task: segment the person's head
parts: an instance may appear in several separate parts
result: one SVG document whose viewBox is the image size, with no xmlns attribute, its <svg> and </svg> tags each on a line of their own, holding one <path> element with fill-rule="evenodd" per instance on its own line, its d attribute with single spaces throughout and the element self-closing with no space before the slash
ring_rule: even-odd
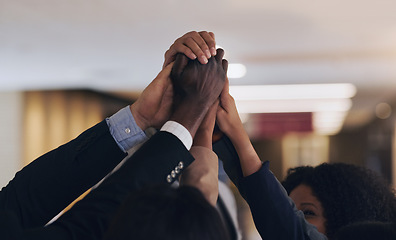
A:
<svg viewBox="0 0 396 240">
<path fill-rule="evenodd" d="M 335 235 L 334 240 L 371 240 L 375 239 L 388 240 L 392 240 L 396 239 L 396 223 L 384 222 L 357 222 L 359 223 L 354 223 L 344 227 L 339 230 Z"/>
<path fill-rule="evenodd" d="M 282 183 L 289 195 L 295 203 L 298 209 L 303 211 L 307 221 L 316 226 L 320 232 L 324 233 L 330 238 L 342 227 L 355 222 L 366 221 L 393 221 L 396 217 L 396 199 L 394 193 L 386 181 L 373 172 L 363 167 L 340 163 L 330 164 L 325 163 L 315 167 L 311 167 L 307 166 L 290 169 L 286 178 Z"/>
<path fill-rule="evenodd" d="M 177 240 L 224 239 L 228 239 L 227 232 L 218 212 L 204 197 L 202 193 L 196 188 L 187 186 L 182 186 L 178 188 L 173 188 L 168 185 L 161 185 L 144 189 L 138 193 L 130 196 L 121 207 L 114 218 L 105 238 L 107 240 L 137 240 L 150 239 Z"/>
</svg>

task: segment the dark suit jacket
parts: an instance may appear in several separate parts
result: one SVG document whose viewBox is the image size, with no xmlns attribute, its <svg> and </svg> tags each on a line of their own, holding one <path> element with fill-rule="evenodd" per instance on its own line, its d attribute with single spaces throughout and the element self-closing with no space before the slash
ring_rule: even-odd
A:
<svg viewBox="0 0 396 240">
<path fill-rule="evenodd" d="M 100 180 L 120 162 L 126 155 L 119 148 L 110 134 L 106 122 L 101 122 L 81 135 L 76 139 L 50 152 L 36 160 L 19 172 L 6 188 L 0 192 L 0 233 L 1 239 L 51 239 L 64 240 L 79 239 L 101 239 L 107 228 L 112 215 L 128 194 L 149 184 L 161 183 L 166 182 L 167 175 L 182 161 L 185 168 L 193 161 L 192 157 L 179 139 L 167 132 L 159 132 L 148 141 L 115 173 L 109 177 L 98 187 L 52 224 L 44 228 L 45 224 L 72 201 L 90 187 Z"/>
<path fill-rule="evenodd" d="M 264 162 L 262 168 L 255 173 L 247 177 L 243 177 L 238 155 L 231 142 L 225 135 L 220 141 L 214 144 L 213 148 L 223 162 L 225 171 L 237 187 L 239 191 L 249 205 L 255 225 L 262 239 L 315 240 L 327 240 L 326 236 L 318 232 L 314 226 L 305 221 L 303 212 L 297 210 L 294 203 L 288 196 L 286 191 L 269 169 L 269 162 Z"/>
</svg>

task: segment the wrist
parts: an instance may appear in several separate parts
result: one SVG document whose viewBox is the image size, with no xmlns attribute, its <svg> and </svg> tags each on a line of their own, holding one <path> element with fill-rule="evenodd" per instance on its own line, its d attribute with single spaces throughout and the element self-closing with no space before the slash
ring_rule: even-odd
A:
<svg viewBox="0 0 396 240">
<path fill-rule="evenodd" d="M 209 108 L 209 107 L 205 105 L 195 104 L 189 104 L 193 102 L 189 101 L 185 101 L 179 105 L 170 118 L 170 120 L 177 122 L 185 127 L 190 133 L 193 138 L 197 132 L 197 131 Z"/>
<path fill-rule="evenodd" d="M 227 134 L 231 141 L 238 143 L 244 143 L 249 142 L 250 144 L 250 139 L 248 135 L 244 129 L 236 128 L 235 128 L 233 132 L 231 134 Z"/>
<path fill-rule="evenodd" d="M 130 110 L 135 121 L 139 128 L 143 130 L 144 132 L 148 127 L 149 125 L 147 120 L 143 117 L 142 117 L 137 108 L 136 103 L 135 103 L 130 106 Z"/>
<path fill-rule="evenodd" d="M 247 135 L 247 134 L 241 122 L 230 122 L 221 128 L 222 132 L 226 135 L 231 139 L 233 138 L 237 139 L 241 137 L 242 136 Z"/>
<path fill-rule="evenodd" d="M 212 131 L 204 131 L 198 130 L 193 141 L 193 146 L 199 146 L 207 148 L 212 149 Z"/>
</svg>

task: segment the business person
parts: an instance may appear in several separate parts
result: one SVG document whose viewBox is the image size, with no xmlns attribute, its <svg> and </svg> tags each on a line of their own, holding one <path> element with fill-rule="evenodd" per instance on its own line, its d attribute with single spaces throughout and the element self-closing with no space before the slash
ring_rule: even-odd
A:
<svg viewBox="0 0 396 240">
<path fill-rule="evenodd" d="M 228 87 L 228 82 L 226 82 L 220 100 L 221 104 L 217 114 L 217 124 L 226 137 L 216 144 L 214 148 L 220 159 L 223 160 L 225 169 L 228 175 L 238 188 L 239 191 L 249 205 L 257 230 L 263 239 L 306 239 L 325 240 L 328 238 L 323 234 L 318 232 L 315 227 L 307 222 L 304 217 L 303 213 L 298 210 L 293 202 L 288 196 L 285 190 L 269 169 L 269 162 L 262 162 L 253 147 L 239 117 L 233 97 L 229 94 Z"/>
<path fill-rule="evenodd" d="M 145 138 L 143 130 L 150 125 L 155 126 L 166 120 L 167 114 L 163 109 L 171 109 L 166 94 L 170 90 L 169 75 L 172 66 L 168 65 L 146 89 L 136 103 L 129 107 L 125 108 L 110 118 L 89 129 L 70 142 L 42 156 L 17 173 L 15 177 L 0 193 L 0 235 L 4 239 L 19 239 L 23 237 L 32 239 L 43 234 L 54 237 L 51 233 L 57 233 L 52 229 L 57 229 L 49 226 L 42 228 L 48 221 L 78 196 L 97 182 L 121 161 L 126 155 L 127 150 Z M 186 41 L 190 42 L 199 36 L 204 39 L 212 35 L 206 32 L 197 33 L 193 32 L 187 34 L 175 42 L 170 49 L 179 49 L 186 50 Z M 58 229 L 63 229 L 65 234 L 57 236 L 57 239 L 80 239 L 86 229 L 77 228 L 68 228 L 64 225 Z M 98 221 L 94 217 L 93 225 L 102 221 L 100 217 L 105 218 L 109 215 L 102 216 L 98 213 Z M 105 230 L 100 223 L 101 227 L 97 230 L 99 235 Z M 196 44 L 189 50 L 192 51 L 202 45 Z M 56 226 L 60 226 L 68 220 L 58 222 Z M 205 48 L 212 49 L 214 41 Z M 75 214 L 78 210 L 71 211 L 67 216 Z M 71 217 L 69 224 L 78 218 Z M 196 51 L 194 55 L 200 55 Z M 91 237 L 98 237 L 96 234 Z M 135 128 L 136 124 L 139 128 Z"/>
<path fill-rule="evenodd" d="M 189 166 L 183 170 L 179 187 L 166 185 L 148 186 L 142 190 L 129 196 L 118 211 L 113 220 L 109 230 L 106 234 L 105 240 L 133 240 L 156 239 L 189 240 L 199 240 L 203 239 L 212 240 L 229 240 L 228 233 L 218 211 L 215 207 L 217 202 L 218 192 L 218 163 L 217 156 L 211 151 L 212 145 L 212 136 L 218 104 L 218 99 L 209 110 L 196 133 L 193 141 L 193 145 L 190 151 L 195 160 Z"/>
<path fill-rule="evenodd" d="M 234 101 L 226 86 L 221 96 L 221 106 L 217 114 L 217 122 L 220 128 L 228 138 L 224 138 L 223 147 L 228 148 L 229 152 L 227 156 L 222 156 L 227 172 L 250 207 L 257 230 L 263 239 L 297 239 L 318 240 L 333 239 L 341 227 L 360 221 L 379 221 L 388 222 L 393 221 L 396 215 L 396 199 L 393 191 L 389 185 L 377 175 L 365 168 L 341 163 L 324 164 L 314 167 L 307 166 L 290 169 L 282 186 L 269 169 L 269 161 L 261 162 L 250 141 L 239 118 Z"/>
<path fill-rule="evenodd" d="M 210 59 L 206 66 L 194 61 L 188 61 L 184 55 L 179 55 L 174 64 L 174 85 L 178 84 L 179 91 L 174 94 L 181 94 L 179 97 L 180 101 L 174 105 L 174 110 L 169 119 L 157 133 L 152 137 L 116 172 L 110 176 L 99 186 L 51 225 L 47 226 L 45 230 L 31 231 L 28 236 L 34 239 L 52 239 L 55 235 L 64 237 L 63 233 L 72 231 L 74 235 L 72 239 L 100 239 L 109 224 L 109 219 L 128 195 L 147 186 L 151 186 L 160 183 L 172 183 L 194 160 L 189 151 L 192 141 L 208 110 L 218 98 L 225 82 L 225 74 L 223 67 L 228 63 L 222 59 L 224 53 L 219 49 L 216 56 Z M 70 239 L 70 235 L 66 237 L 56 239 Z"/>
</svg>

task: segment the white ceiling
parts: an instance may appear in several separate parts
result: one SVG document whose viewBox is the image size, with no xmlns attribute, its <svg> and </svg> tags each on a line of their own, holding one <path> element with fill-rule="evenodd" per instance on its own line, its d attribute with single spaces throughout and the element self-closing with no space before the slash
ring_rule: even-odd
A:
<svg viewBox="0 0 396 240">
<path fill-rule="evenodd" d="M 164 53 L 176 38 L 191 30 L 206 30 L 215 32 L 218 45 L 224 48 L 230 63 L 244 63 L 247 68 L 247 75 L 240 79 L 231 79 L 231 85 L 249 84 L 348 83 L 354 83 L 357 88 L 357 94 L 353 99 L 353 106 L 345 124 L 362 124 L 372 117 L 375 105 L 381 101 L 390 101 L 396 94 L 396 0 L 304 0 L 300 1 L 268 0 L 160 0 L 156 1 L 114 0 L 0 0 L 0 91 L 61 88 L 89 88 L 108 91 L 140 91 L 154 78 L 161 68 Z"/>
</svg>

